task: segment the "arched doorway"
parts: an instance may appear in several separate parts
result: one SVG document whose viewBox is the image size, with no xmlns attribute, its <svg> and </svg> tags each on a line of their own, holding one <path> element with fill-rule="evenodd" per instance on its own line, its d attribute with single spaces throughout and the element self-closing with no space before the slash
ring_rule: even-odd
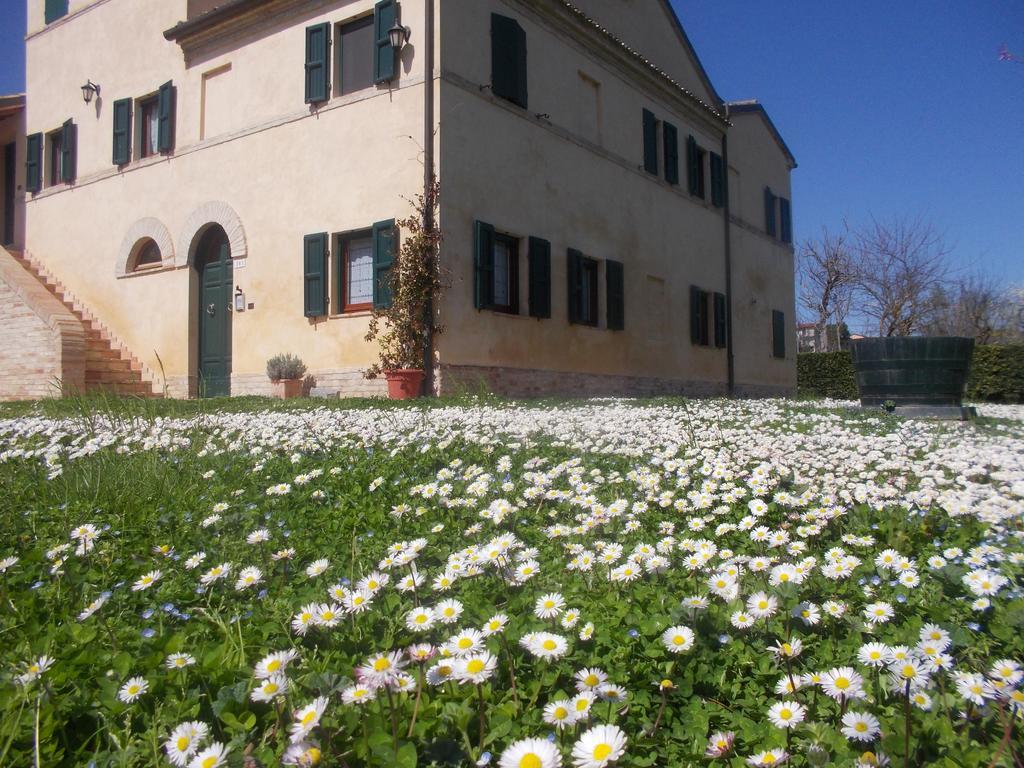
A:
<svg viewBox="0 0 1024 768">
<path fill-rule="evenodd" d="M 232 293 L 233 280 L 231 250 L 227 235 L 221 226 L 213 224 L 201 236 L 195 251 L 195 268 L 198 274 L 198 392 L 200 397 L 226 396 L 230 394 L 230 386 L 232 351 Z"/>
</svg>

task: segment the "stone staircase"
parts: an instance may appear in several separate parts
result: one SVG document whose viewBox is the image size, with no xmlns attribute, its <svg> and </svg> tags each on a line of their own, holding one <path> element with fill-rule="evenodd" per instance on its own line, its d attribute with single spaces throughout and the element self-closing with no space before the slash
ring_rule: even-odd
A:
<svg viewBox="0 0 1024 768">
<path fill-rule="evenodd" d="M 8 251 L 21 266 L 36 279 L 81 322 L 85 336 L 85 361 L 84 384 L 86 393 L 103 392 L 149 398 L 159 398 L 164 396 L 157 389 L 153 375 L 103 323 L 85 307 L 54 277 L 49 273 L 32 257 L 22 252 Z"/>
</svg>

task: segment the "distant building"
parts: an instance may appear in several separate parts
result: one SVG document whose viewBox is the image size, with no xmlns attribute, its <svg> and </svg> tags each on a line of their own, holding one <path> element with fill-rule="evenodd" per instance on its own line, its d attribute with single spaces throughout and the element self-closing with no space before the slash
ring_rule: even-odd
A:
<svg viewBox="0 0 1024 768">
<path fill-rule="evenodd" d="M 449 284 L 436 307 L 446 332 L 436 339 L 434 385 L 441 393 L 481 387 L 506 394 L 785 394 L 795 391 L 794 298 L 790 173 L 797 163 L 762 106 L 754 101 L 725 103 L 714 88 L 667 0 L 28 0 L 25 240 L 17 263 L 45 281 L 56 302 L 45 314 L 82 324 L 87 350 L 63 354 L 61 368 L 32 365 L 36 378 L 179 396 L 270 392 L 264 361 L 279 351 L 299 354 L 320 386 L 351 394 L 381 393 L 382 383 L 361 376 L 378 352 L 364 338 L 372 309 L 388 301 L 387 281 L 403 235 L 393 223 L 411 214 L 409 200 L 423 189 L 425 150 L 432 149 L 440 185 L 441 262 Z M 0 366 L 31 359 L 31 349 L 0 350 Z"/>
</svg>

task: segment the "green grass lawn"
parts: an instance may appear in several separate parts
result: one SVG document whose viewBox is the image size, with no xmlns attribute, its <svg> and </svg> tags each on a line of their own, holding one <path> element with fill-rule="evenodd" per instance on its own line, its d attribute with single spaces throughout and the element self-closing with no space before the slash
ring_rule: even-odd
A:
<svg viewBox="0 0 1024 768">
<path fill-rule="evenodd" d="M 705 764 L 708 749 L 725 765 L 771 764 L 785 754 L 792 765 L 871 764 L 865 753 L 885 753 L 894 765 L 1009 766 L 1021 756 L 1024 663 L 1024 411 L 1003 410 L 969 425 L 914 422 L 814 402 L 639 400 L 521 402 L 483 398 L 424 401 L 124 400 L 95 398 L 0 406 L 0 753 L 0 766 L 319 765 L 334 766 L 497 765 L 668 766 Z M 865 654 L 873 642 L 883 650 L 879 667 Z M 796 721 L 780 727 L 782 709 Z M 852 730 L 860 714 L 867 731 Z"/>
</svg>

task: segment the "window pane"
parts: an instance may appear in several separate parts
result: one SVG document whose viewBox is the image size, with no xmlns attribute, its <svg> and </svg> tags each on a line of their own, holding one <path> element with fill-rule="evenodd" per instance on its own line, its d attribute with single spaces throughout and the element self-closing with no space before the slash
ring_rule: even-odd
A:
<svg viewBox="0 0 1024 768">
<path fill-rule="evenodd" d="M 592 291 L 594 276 L 589 262 L 584 262 L 581 272 L 582 280 L 582 295 L 581 318 L 582 322 L 587 323 L 592 323 L 595 313 L 595 309 L 592 305 Z"/>
<path fill-rule="evenodd" d="M 347 295 L 346 300 L 346 305 L 370 303 L 373 301 L 373 266 L 372 243 L 371 239 L 351 240 L 347 248 L 348 270 Z"/>
<path fill-rule="evenodd" d="M 340 49 L 339 72 L 340 94 L 346 94 L 372 86 L 373 81 L 373 62 L 375 51 L 375 42 L 373 38 L 373 16 L 340 27 L 339 37 Z"/>
<path fill-rule="evenodd" d="M 63 138 L 62 134 L 58 132 L 51 135 L 50 140 L 51 153 L 50 154 L 50 184 L 55 185 L 61 183 L 63 176 L 62 167 L 63 151 Z"/>
<path fill-rule="evenodd" d="M 140 113 L 140 156 L 145 157 L 155 154 L 158 143 L 158 116 L 157 101 L 154 99 L 143 102 L 139 105 Z"/>
<path fill-rule="evenodd" d="M 498 306 L 510 306 L 509 266 L 510 250 L 507 242 L 496 241 L 494 247 L 494 304 Z"/>
</svg>

